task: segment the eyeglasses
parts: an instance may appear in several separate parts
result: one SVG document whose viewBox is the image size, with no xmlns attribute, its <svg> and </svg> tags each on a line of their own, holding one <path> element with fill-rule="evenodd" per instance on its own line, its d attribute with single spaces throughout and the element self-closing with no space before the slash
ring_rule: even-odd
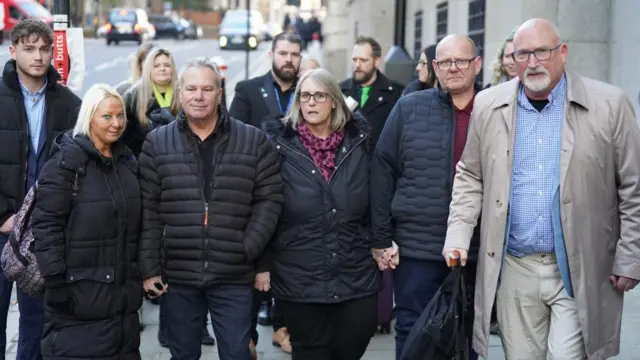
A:
<svg viewBox="0 0 640 360">
<path fill-rule="evenodd" d="M 427 61 L 420 60 L 418 63 L 418 65 L 422 67 L 426 67 L 428 63 Z"/>
<path fill-rule="evenodd" d="M 444 60 L 440 61 L 436 61 L 436 63 L 437 67 L 441 70 L 448 70 L 454 65 L 455 65 L 457 69 L 462 70 L 469 68 L 470 65 L 472 61 L 473 61 L 478 57 L 473 57 L 475 58 L 466 59 Z"/>
<path fill-rule="evenodd" d="M 329 95 L 325 92 L 317 92 L 315 93 L 303 92 L 301 93 L 300 94 L 300 101 L 303 102 L 309 102 L 312 97 L 316 103 L 323 103 L 327 101 Z"/>
<path fill-rule="evenodd" d="M 560 44 L 553 48 L 549 48 L 537 49 L 533 51 L 525 51 L 525 50 L 513 52 L 511 55 L 514 61 L 522 63 L 524 62 L 528 62 L 532 54 L 539 61 L 544 61 L 549 60 L 553 51 L 558 49 L 563 44 Z"/>
</svg>

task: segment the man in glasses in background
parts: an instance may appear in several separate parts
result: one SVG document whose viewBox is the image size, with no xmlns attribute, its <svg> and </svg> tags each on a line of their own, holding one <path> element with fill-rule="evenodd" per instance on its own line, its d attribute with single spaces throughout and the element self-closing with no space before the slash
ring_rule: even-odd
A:
<svg viewBox="0 0 640 360">
<path fill-rule="evenodd" d="M 373 253 L 383 255 L 376 257 L 380 268 L 394 267 L 396 331 L 396 360 L 400 358 L 408 334 L 429 301 L 437 291 L 450 271 L 440 258 L 446 235 L 450 199 L 456 164 L 460 158 L 465 145 L 474 98 L 478 90 L 475 86 L 475 80 L 482 67 L 482 61 L 472 40 L 464 35 L 449 35 L 439 42 L 433 64 L 441 88 L 415 92 L 400 98 L 389 116 L 373 154 L 372 165 L 371 194 Z M 467 280 L 472 286 L 475 279 L 475 264 L 467 264 Z M 399 266 L 395 249 L 392 245 L 392 239 L 397 243 L 399 250 Z M 479 241 L 471 243 L 477 247 L 469 252 L 476 255 Z M 473 353 L 471 359 L 477 358 Z"/>
<path fill-rule="evenodd" d="M 506 359 L 605 359 L 618 355 L 624 293 L 636 287 L 640 273 L 640 135 L 632 105 L 621 89 L 579 75 L 565 68 L 569 48 L 561 40 L 557 26 L 545 19 L 532 19 L 520 26 L 514 37 L 514 57 L 518 78 L 484 91 L 476 97 L 466 148 L 457 169 L 450 210 L 448 231 L 443 255 L 447 261 L 454 251 L 458 251 L 464 263 L 478 219 L 482 216 L 482 230 L 475 303 L 474 348 L 483 358 L 488 356 L 489 326 L 492 305 L 495 299 Z"/>
</svg>

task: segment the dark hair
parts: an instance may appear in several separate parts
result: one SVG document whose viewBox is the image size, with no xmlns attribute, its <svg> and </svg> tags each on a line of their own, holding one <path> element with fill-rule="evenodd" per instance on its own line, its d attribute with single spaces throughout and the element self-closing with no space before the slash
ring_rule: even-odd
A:
<svg viewBox="0 0 640 360">
<path fill-rule="evenodd" d="M 276 49 L 278 42 L 282 41 L 286 41 L 295 44 L 299 45 L 302 50 L 302 40 L 300 36 L 294 33 L 288 32 L 283 32 L 275 36 L 272 42 L 272 53 Z"/>
<path fill-rule="evenodd" d="M 433 88 L 435 85 L 437 78 L 435 73 L 435 69 L 433 68 L 433 64 L 432 60 L 436 59 L 435 58 L 437 44 L 433 44 L 424 49 L 422 53 L 426 56 L 427 60 L 426 66 L 428 70 L 428 77 L 424 89 Z"/>
<path fill-rule="evenodd" d="M 382 52 L 380 44 L 374 39 L 375 38 L 365 36 L 361 36 L 356 39 L 355 45 L 361 45 L 366 44 L 370 45 L 370 46 L 372 50 L 372 57 L 375 58 L 379 58 L 382 56 Z"/>
<path fill-rule="evenodd" d="M 42 39 L 46 45 L 53 45 L 53 32 L 49 26 L 44 22 L 37 19 L 30 18 L 21 21 L 11 29 L 10 34 L 11 42 L 14 46 L 21 42 L 25 44 L 25 41 L 30 39 L 31 36 L 35 35 L 38 37 L 34 40 Z"/>
</svg>

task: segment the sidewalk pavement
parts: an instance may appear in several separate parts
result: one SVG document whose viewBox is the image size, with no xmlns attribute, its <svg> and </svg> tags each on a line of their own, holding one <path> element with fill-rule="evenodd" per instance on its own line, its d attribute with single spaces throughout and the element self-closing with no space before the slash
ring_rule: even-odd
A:
<svg viewBox="0 0 640 360">
<path fill-rule="evenodd" d="M 640 342 L 636 332 L 640 327 L 640 289 L 635 289 L 625 296 L 622 330 L 621 355 L 612 359 L 619 360 L 630 360 L 639 358 L 640 350 Z M 157 340 L 158 324 L 158 307 L 145 301 L 143 315 L 143 322 L 147 325 L 141 335 L 141 351 L 143 360 L 170 360 L 170 354 L 168 350 L 160 347 Z M 371 342 L 363 360 L 394 360 L 394 340 L 393 335 L 376 335 Z M 258 345 L 259 360 L 291 360 L 290 355 L 284 353 L 279 349 L 271 345 L 271 328 L 259 326 L 260 337 L 261 341 Z M 15 291 L 9 314 L 7 328 L 8 345 L 6 355 L 7 360 L 16 360 L 16 353 L 18 333 L 18 307 L 15 303 Z M 492 335 L 488 360 L 503 360 L 504 356 L 499 339 Z M 217 347 L 203 347 L 202 359 L 218 360 Z"/>
</svg>

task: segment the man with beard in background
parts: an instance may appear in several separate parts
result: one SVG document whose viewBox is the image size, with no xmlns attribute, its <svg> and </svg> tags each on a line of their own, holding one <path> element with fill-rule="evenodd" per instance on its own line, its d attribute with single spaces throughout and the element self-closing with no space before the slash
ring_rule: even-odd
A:
<svg viewBox="0 0 640 360">
<path fill-rule="evenodd" d="M 380 44 L 374 38 L 361 36 L 356 40 L 352 54 L 352 77 L 344 81 L 340 85 L 344 95 L 353 99 L 358 103 L 361 114 L 367 119 L 371 128 L 370 135 L 373 146 L 377 141 L 389 114 L 402 94 L 404 86 L 384 76 L 378 69 L 382 61 L 382 52 Z"/>
<path fill-rule="evenodd" d="M 298 35 L 284 32 L 274 38 L 270 55 L 272 59 L 272 69 L 264 75 L 240 82 L 235 86 L 235 96 L 230 107 L 229 112 L 231 117 L 260 128 L 263 120 L 269 118 L 278 117 L 286 113 L 292 100 L 297 80 L 297 76 L 301 61 L 302 41 Z"/>
<path fill-rule="evenodd" d="M 298 35 L 286 32 L 278 35 L 274 38 L 270 55 L 272 59 L 272 69 L 264 75 L 240 82 L 236 85 L 234 98 L 229 111 L 231 117 L 259 128 L 264 120 L 269 118 L 280 117 L 286 114 L 292 102 L 301 61 L 302 41 Z M 272 324 L 274 332 L 272 338 L 272 344 L 281 348 L 284 352 L 291 353 L 291 347 L 287 330 L 283 318 L 272 301 L 268 288 L 262 286 L 268 278 L 268 269 L 259 261 L 257 265 L 254 299 L 251 347 L 254 357 L 258 338 L 257 326 L 261 305 L 265 303 L 264 310 L 260 318 L 262 326 Z"/>
</svg>

